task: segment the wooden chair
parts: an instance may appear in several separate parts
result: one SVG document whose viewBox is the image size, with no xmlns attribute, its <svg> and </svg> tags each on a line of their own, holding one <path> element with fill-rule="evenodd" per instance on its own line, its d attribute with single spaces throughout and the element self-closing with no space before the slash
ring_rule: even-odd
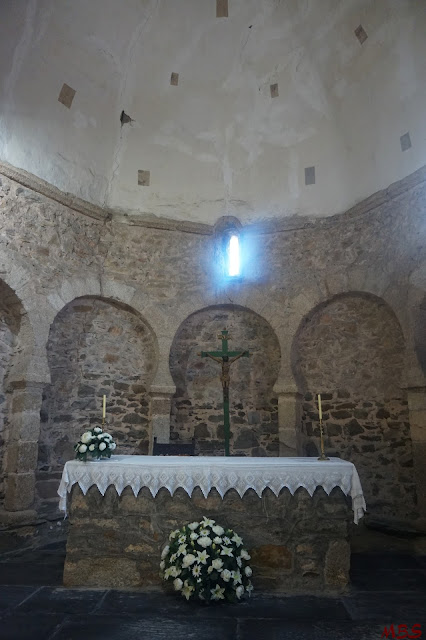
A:
<svg viewBox="0 0 426 640">
<path fill-rule="evenodd" d="M 195 439 L 194 437 L 190 443 L 157 443 L 157 439 L 158 438 L 154 437 L 153 450 L 153 456 L 196 456 L 195 447 Z"/>
</svg>

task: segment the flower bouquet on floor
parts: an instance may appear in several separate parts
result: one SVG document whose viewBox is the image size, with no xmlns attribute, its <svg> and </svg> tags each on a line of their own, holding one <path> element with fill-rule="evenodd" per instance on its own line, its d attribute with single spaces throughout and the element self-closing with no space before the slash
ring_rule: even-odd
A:
<svg viewBox="0 0 426 640">
<path fill-rule="evenodd" d="M 244 547 L 242 538 L 232 530 L 216 524 L 214 520 L 204 517 L 201 522 L 194 522 L 172 532 L 169 537 L 169 544 L 165 546 L 162 552 L 160 565 L 161 575 L 165 581 L 172 581 L 175 590 L 188 600 L 192 598 L 205 602 L 225 600 L 233 603 L 241 599 L 246 592 L 250 596 L 253 587 L 249 578 L 252 574 L 252 570 L 248 563 L 250 556 Z"/>
<path fill-rule="evenodd" d="M 88 455 L 94 459 L 109 458 L 116 447 L 116 443 L 113 441 L 113 437 L 108 433 L 103 431 L 101 427 L 98 426 L 83 433 L 79 441 L 74 448 L 76 452 L 76 459 L 87 462 Z"/>
</svg>

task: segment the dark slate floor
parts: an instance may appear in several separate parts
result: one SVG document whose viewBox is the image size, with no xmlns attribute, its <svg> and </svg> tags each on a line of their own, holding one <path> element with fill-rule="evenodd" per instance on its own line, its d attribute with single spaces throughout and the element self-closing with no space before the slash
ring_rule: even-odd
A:
<svg viewBox="0 0 426 640">
<path fill-rule="evenodd" d="M 143 593 L 132 591 L 81 589 L 63 589 L 61 585 L 64 545 L 55 544 L 40 550 L 0 559 L 0 640 L 7 640 L 226 640 L 370 640 L 383 638 L 384 626 L 388 627 L 388 637 L 426 637 L 426 558 L 399 554 L 354 554 L 352 558 L 352 586 L 344 596 L 335 598 L 307 596 L 269 597 L 254 596 L 251 600 L 238 605 L 200 606 L 159 592 Z M 411 629 L 414 624 L 421 625 L 421 636 Z M 407 625 L 408 631 L 403 627 L 398 631 L 398 625 Z M 389 628 L 394 623 L 394 636 Z"/>
</svg>

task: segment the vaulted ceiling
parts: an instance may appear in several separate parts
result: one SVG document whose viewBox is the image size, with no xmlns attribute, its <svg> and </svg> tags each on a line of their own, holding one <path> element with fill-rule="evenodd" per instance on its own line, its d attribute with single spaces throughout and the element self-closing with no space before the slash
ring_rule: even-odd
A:
<svg viewBox="0 0 426 640">
<path fill-rule="evenodd" d="M 0 32 L 0 159 L 32 173 L 71 194 L 124 213 L 214 223 L 221 215 L 235 215 L 245 222 L 292 215 L 326 216 L 338 213 L 426 164 L 426 2 L 412 0 L 228 0 L 228 16 L 217 17 L 217 0 L 2 0 Z M 226 12 L 226 1 L 219 0 L 219 15 Z"/>
</svg>

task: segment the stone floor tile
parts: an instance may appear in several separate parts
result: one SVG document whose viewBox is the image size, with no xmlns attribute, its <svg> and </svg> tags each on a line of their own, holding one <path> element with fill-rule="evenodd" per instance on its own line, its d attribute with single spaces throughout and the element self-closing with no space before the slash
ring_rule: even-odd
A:
<svg viewBox="0 0 426 640">
<path fill-rule="evenodd" d="M 330 598 L 310 596 L 288 596 L 279 598 L 254 598 L 243 603 L 238 611 L 238 617 L 259 618 L 280 618 L 286 620 L 326 620 L 330 619 L 337 620 L 346 620 L 350 618 L 340 598 Z"/>
<path fill-rule="evenodd" d="M 4 612 L 11 608 L 15 607 L 37 590 L 38 589 L 31 586 L 0 586 L 0 612 Z"/>
<path fill-rule="evenodd" d="M 27 562 L 0 562 L 0 585 L 23 585 L 44 586 L 61 585 L 63 582 L 63 566 L 59 563 L 52 560 L 50 564 L 44 561 L 39 563 Z"/>
<path fill-rule="evenodd" d="M 380 592 L 366 592 L 351 595 L 350 597 L 344 597 L 343 602 L 352 620 L 366 621 L 367 620 L 374 620 L 385 623 L 391 621 L 402 623 L 409 623 L 413 624 L 426 619 L 426 594 L 422 593 Z"/>
<path fill-rule="evenodd" d="M 143 593 L 112 590 L 106 595 L 96 613 L 107 613 L 113 610 L 125 614 L 143 614 L 155 611 L 163 611 L 166 617 L 181 616 L 191 616 L 199 618 L 216 618 L 219 614 L 220 618 L 282 618 L 286 620 L 319 620 L 326 619 L 343 620 L 350 618 L 341 600 L 337 598 L 325 598 L 310 596 L 290 596 L 282 598 L 274 597 L 253 597 L 235 605 L 221 604 L 203 605 L 197 602 L 187 601 L 172 594 L 167 594 L 159 592 L 149 593 Z"/>
<path fill-rule="evenodd" d="M 214 624 L 209 620 L 194 619 L 190 617 L 183 619 L 173 619 L 165 618 L 160 615 L 130 619 L 125 617 L 103 616 L 96 615 L 88 618 L 74 619 L 68 619 L 50 640 L 236 640 L 237 621 L 229 619 L 225 620 L 217 619 Z"/>
<path fill-rule="evenodd" d="M 374 624 L 370 625 L 362 625 L 351 622 L 306 623 L 302 622 L 288 622 L 273 620 L 257 620 L 253 621 L 245 620 L 239 623 L 238 636 L 238 640 L 379 640 L 382 632 L 384 628 Z"/>
<path fill-rule="evenodd" d="M 81 614 L 88 614 L 94 611 L 95 608 L 101 601 L 107 590 L 72 589 L 43 587 L 32 596 L 25 601 L 19 608 L 19 613 L 35 613 L 39 612 L 43 613 L 74 614 L 78 611 Z"/>
<path fill-rule="evenodd" d="M 0 636 L 1 640 L 48 640 L 57 628 L 62 620 L 62 616 L 36 613 L 32 614 L 20 615 L 8 615 L 0 620 Z M 79 639 L 82 640 L 84 636 Z"/>
<path fill-rule="evenodd" d="M 394 570 L 382 569 L 382 570 L 363 572 L 360 571 L 352 574 L 351 578 L 352 582 L 351 586 L 354 591 L 358 590 L 379 591 L 426 591 L 426 574 L 421 570 L 416 569 L 404 570 Z"/>
</svg>

